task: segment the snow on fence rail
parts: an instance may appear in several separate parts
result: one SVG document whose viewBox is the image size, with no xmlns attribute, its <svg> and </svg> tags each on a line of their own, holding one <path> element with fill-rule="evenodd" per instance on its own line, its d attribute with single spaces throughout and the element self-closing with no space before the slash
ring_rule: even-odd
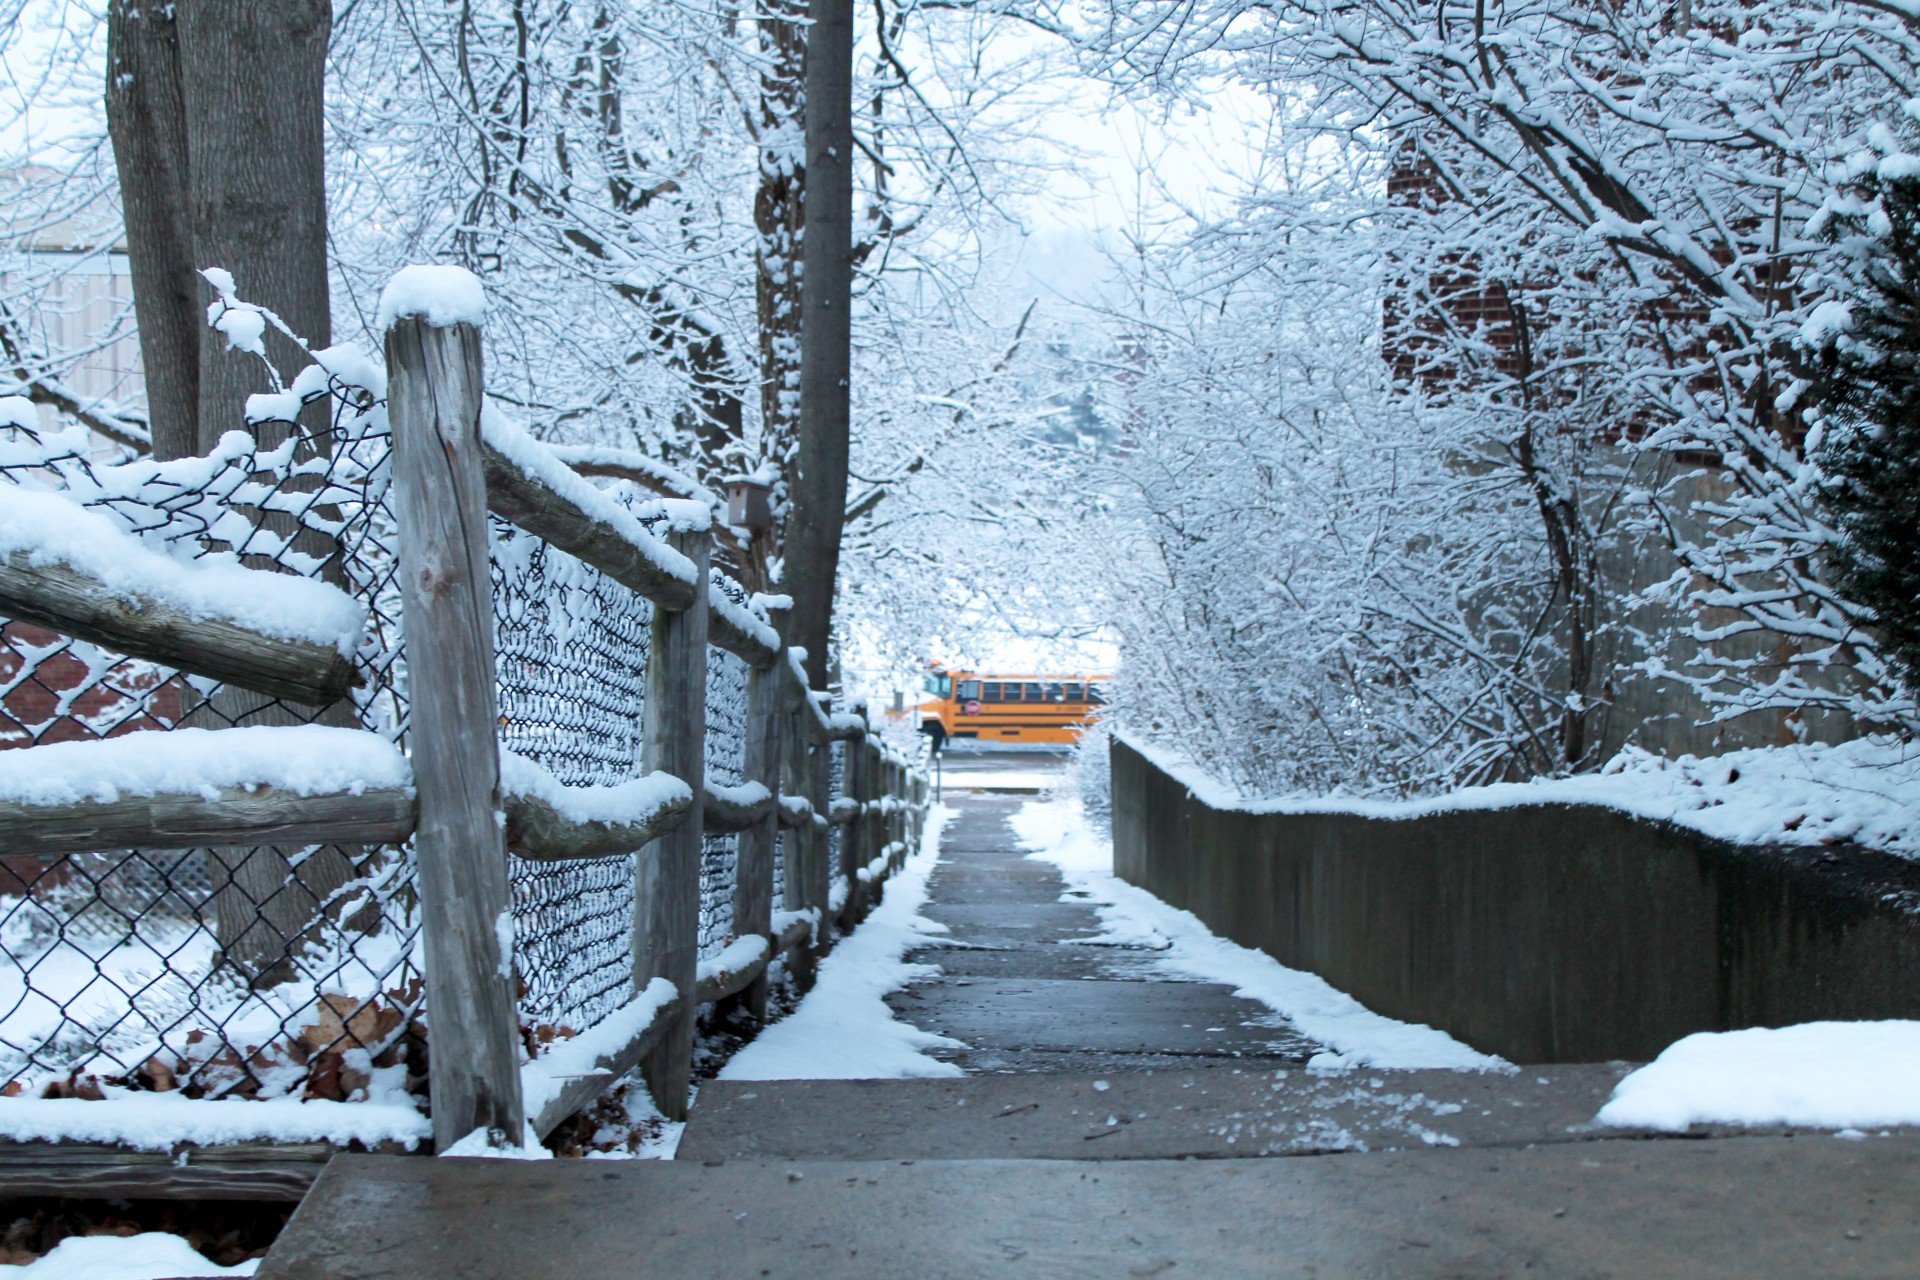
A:
<svg viewBox="0 0 1920 1280">
<path fill-rule="evenodd" d="M 46 1098 L 354 1099 L 389 1105 L 425 1093 L 439 1150 L 482 1128 L 508 1146 L 549 1130 L 638 1063 L 667 1115 L 684 1110 L 697 1006 L 728 998 L 763 1016 L 769 967 L 783 957 L 804 975 L 839 923 L 857 921 L 874 867 L 895 866 L 917 842 L 926 782 L 855 715 L 834 714 L 783 656 L 769 608 L 711 569 L 708 510 L 593 484 L 483 406 L 479 328 L 400 306 L 386 332 L 386 369 L 337 347 L 262 408 L 291 419 L 316 400 L 333 408 L 327 427 L 261 422 L 201 458 L 96 467 L 76 433 L 0 441 L 0 472 L 17 495 L 85 523 L 94 542 L 62 556 L 3 528 L 0 652 L 0 782 L 0 1092 Z M 212 624 L 245 634 L 253 666 L 213 658 Z M 143 582 L 115 576 L 112 548 L 159 561 Z M 162 644 L 141 631 L 163 597 L 172 609 Z"/>
</svg>

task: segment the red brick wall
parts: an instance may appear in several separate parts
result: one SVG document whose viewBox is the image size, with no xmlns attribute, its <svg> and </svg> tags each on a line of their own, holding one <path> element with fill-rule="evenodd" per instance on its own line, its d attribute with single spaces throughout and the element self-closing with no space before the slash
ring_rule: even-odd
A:
<svg viewBox="0 0 1920 1280">
<path fill-rule="evenodd" d="M 89 681 L 89 669 L 56 632 L 33 624 L 11 621 L 0 625 L 0 720 L 0 749 L 96 739 L 167 727 L 184 715 L 190 690 L 177 678 L 161 684 L 158 673 L 129 661 L 71 699 L 62 712 L 63 700 Z M 16 894 L 63 879 L 60 871 L 35 854 L 0 849 L 0 894 Z"/>
</svg>

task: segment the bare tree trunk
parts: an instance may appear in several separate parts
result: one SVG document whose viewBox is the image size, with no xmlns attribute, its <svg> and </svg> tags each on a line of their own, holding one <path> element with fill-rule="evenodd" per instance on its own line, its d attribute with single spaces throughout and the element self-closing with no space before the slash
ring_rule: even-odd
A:
<svg viewBox="0 0 1920 1280">
<path fill-rule="evenodd" d="M 208 266 L 230 270 L 243 297 L 274 311 L 314 347 L 330 344 L 323 119 L 325 58 L 331 23 L 331 0 L 282 0 L 266 5 L 233 0 L 179 0 L 169 7 L 114 0 L 109 9 L 108 119 L 125 206 L 128 246 L 157 456 L 164 458 L 207 452 L 225 431 L 245 427 L 245 398 L 270 386 L 254 357 L 229 351 L 225 338 L 206 327 L 205 308 L 214 295 L 197 273 Z M 352 875 L 351 853 L 333 846 L 311 851 L 265 847 L 210 850 L 225 875 L 214 897 L 215 930 L 226 958 L 259 983 L 287 974 L 289 953 L 306 937 L 326 899 Z M 246 724 L 354 723 L 352 706 L 344 702 L 317 714 L 238 689 L 220 689 L 188 721 L 209 727 Z M 300 368 L 305 359 L 285 338 L 268 331 L 268 355 L 283 371 Z M 259 427 L 262 445 L 279 444 L 293 424 L 271 423 Z M 316 434 L 326 429 L 324 402 L 314 409 Z M 328 555 L 329 545 L 301 545 L 308 554 Z"/>
<path fill-rule="evenodd" d="M 787 641 L 806 647 L 809 683 L 826 688 L 836 578 L 845 510 L 849 454 L 850 315 L 852 258 L 852 78 L 853 6 L 850 0 L 811 0 L 806 66 L 806 178 L 802 245 L 801 318 L 801 402 L 797 456 L 792 470 L 784 552 L 787 588 L 794 601 Z"/>
<path fill-rule="evenodd" d="M 758 20 L 759 43 L 766 68 L 761 77 L 761 111 L 758 123 L 759 175 L 754 211 L 758 243 L 756 253 L 756 299 L 763 455 L 782 468 L 791 464 L 799 435 L 802 200 L 805 178 L 802 103 L 806 43 L 802 9 L 792 0 L 768 0 Z M 753 590 L 767 589 L 767 566 L 775 550 L 772 531 L 755 536 L 742 567 L 744 581 Z"/>
<path fill-rule="evenodd" d="M 331 0 L 182 0 L 177 5 L 181 83 L 187 121 L 187 168 L 196 268 L 221 267 L 233 273 L 241 296 L 271 309 L 314 346 L 331 344 L 327 269 L 324 131 L 324 71 L 331 20 Z M 264 388 L 258 366 L 227 351 L 224 339 L 203 329 L 199 394 L 201 452 L 211 447 L 222 431 L 242 424 L 245 397 Z M 277 334 L 268 333 L 268 355 L 284 369 L 305 363 Z"/>
<path fill-rule="evenodd" d="M 114 0 L 108 11 L 108 65 L 106 113 L 122 196 L 154 455 L 164 460 L 198 453 L 199 340 L 204 321 L 194 257 L 187 187 L 187 131 L 180 76 L 175 6 L 146 4 L 139 0 Z"/>
</svg>

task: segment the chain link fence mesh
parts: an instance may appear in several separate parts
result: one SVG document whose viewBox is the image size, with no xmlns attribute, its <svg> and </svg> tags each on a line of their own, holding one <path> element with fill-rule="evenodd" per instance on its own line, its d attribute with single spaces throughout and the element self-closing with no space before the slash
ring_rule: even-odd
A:
<svg viewBox="0 0 1920 1280">
<path fill-rule="evenodd" d="M 390 1097 L 424 1090 L 424 984 L 416 956 L 418 920 L 409 847 L 134 850 L 66 856 L 0 850 L 0 1093 L 98 1096 L 101 1084 L 184 1091 L 194 1097 Z M 232 554 L 249 566 L 322 577 L 349 590 L 372 609 L 354 699 L 317 719 L 376 731 L 405 747 L 407 699 L 387 467 L 389 445 L 377 371 L 332 376 L 307 411 L 319 425 L 271 424 L 227 436 L 208 458 L 98 464 L 85 432 L 0 430 L 0 479 L 65 492 L 181 559 Z M 652 604 L 587 565 L 497 520 L 490 524 L 501 743 L 574 786 L 615 784 L 639 775 Z M 313 710 L 167 670 L 17 621 L 0 621 L 0 749 L 177 729 L 312 722 Z M 589 1028 L 631 996 L 633 859 L 509 863 L 523 1016 L 530 1042 Z M 740 782 L 746 666 L 732 654 L 709 650 L 707 772 L 716 783 Z M 700 954 L 713 955 L 731 939 L 735 837 L 711 836 L 704 844 Z M 614 495 L 645 517 L 644 495 L 615 487 Z"/>
<path fill-rule="evenodd" d="M 713 785 L 736 785 L 744 780 L 744 758 L 747 666 L 743 660 L 724 650 L 709 647 L 706 680 L 707 715 L 704 746 L 706 780 Z M 704 960 L 720 953 L 733 938 L 733 901 L 738 835 L 709 833 L 704 837 L 700 878 L 701 894 L 698 955 Z"/>
<path fill-rule="evenodd" d="M 91 1096 L 103 1081 L 212 1097 L 357 1096 L 406 1086 L 404 1041 L 420 1010 L 422 982 L 413 960 L 416 927 L 410 854 L 405 848 L 310 846 L 126 851 L 54 857 L 15 847 L 0 858 L 0 1090 Z M 354 593 L 372 612 L 355 661 L 361 683 L 352 702 L 325 712 L 178 673 L 14 620 L 0 625 L 0 746 L 23 747 L 173 729 L 317 723 L 364 726 L 404 744 L 406 709 L 389 509 L 385 417 L 365 387 L 333 376 L 307 412 L 319 425 L 272 421 L 226 435 L 206 457 L 97 465 L 85 431 L 0 433 L 0 478 L 60 490 L 146 542 L 184 559 L 226 555 L 248 566 L 323 578 Z"/>
</svg>

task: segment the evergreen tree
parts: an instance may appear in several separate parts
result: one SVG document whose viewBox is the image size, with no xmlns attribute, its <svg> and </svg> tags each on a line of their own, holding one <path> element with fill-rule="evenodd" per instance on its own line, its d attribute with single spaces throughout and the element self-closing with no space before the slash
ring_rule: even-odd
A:
<svg viewBox="0 0 1920 1280">
<path fill-rule="evenodd" d="M 1866 182 L 1868 212 L 1834 219 L 1831 237 L 1858 247 L 1848 321 L 1824 335 L 1816 394 L 1824 428 L 1814 455 L 1824 475 L 1822 489 L 1845 539 L 1836 550 L 1840 586 L 1875 612 L 1884 630 L 1884 648 L 1910 688 L 1920 687 L 1920 176 L 1872 176 Z"/>
</svg>

